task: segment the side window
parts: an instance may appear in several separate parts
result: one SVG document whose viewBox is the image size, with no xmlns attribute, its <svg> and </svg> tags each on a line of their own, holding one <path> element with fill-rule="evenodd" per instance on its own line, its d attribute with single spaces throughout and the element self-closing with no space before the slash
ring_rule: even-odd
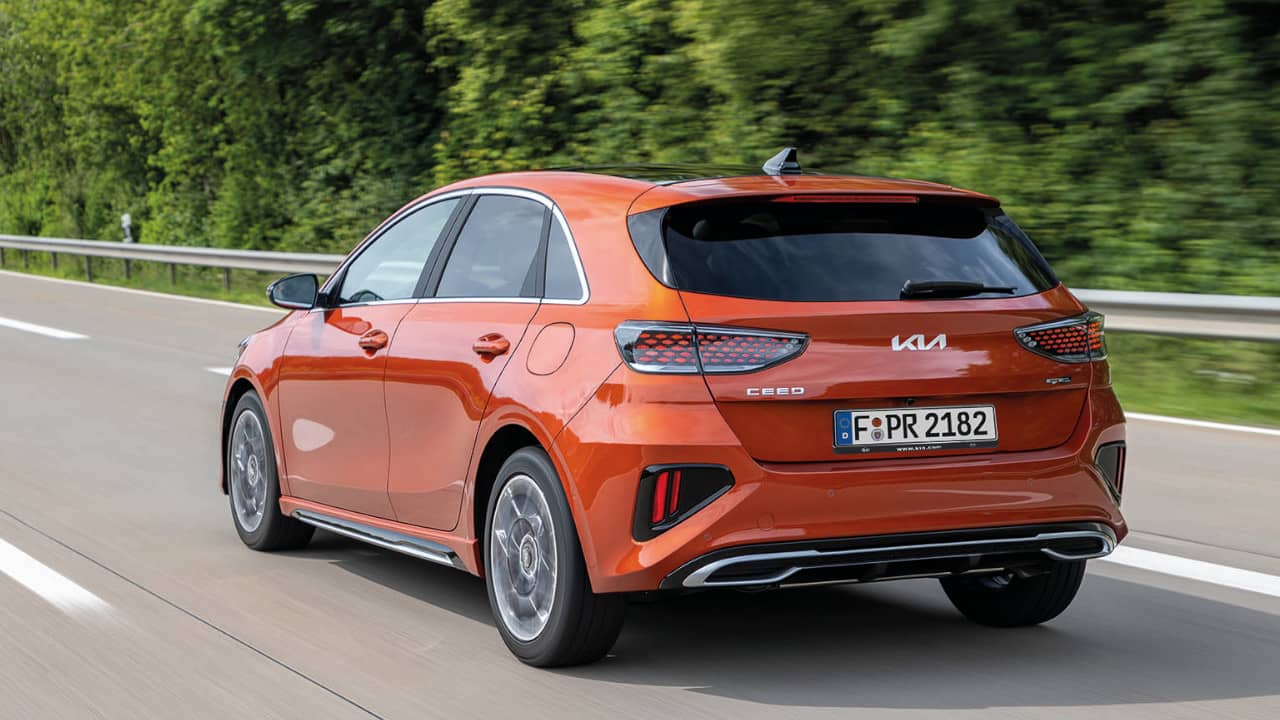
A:
<svg viewBox="0 0 1280 720">
<path fill-rule="evenodd" d="M 546 210 L 542 204 L 525 198 L 499 195 L 485 195 L 478 199 L 458 237 L 442 273 L 436 296 L 446 298 L 485 297 L 532 297 L 536 295 L 537 270 L 534 261 L 537 256 Z"/>
<path fill-rule="evenodd" d="M 338 292 L 338 304 L 348 304 L 412 298 L 419 279 L 432 251 L 459 200 L 453 199 L 428 205 L 399 220 L 371 243 L 348 267 Z"/>
<path fill-rule="evenodd" d="M 553 219 L 551 226 L 547 251 L 544 297 L 550 299 L 579 300 L 585 295 L 567 235 L 561 223 Z"/>
</svg>

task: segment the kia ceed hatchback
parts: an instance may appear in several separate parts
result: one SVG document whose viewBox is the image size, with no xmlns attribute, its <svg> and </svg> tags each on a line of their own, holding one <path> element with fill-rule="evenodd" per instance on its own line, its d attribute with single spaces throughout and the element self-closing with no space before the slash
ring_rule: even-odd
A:
<svg viewBox="0 0 1280 720">
<path fill-rule="evenodd" d="M 222 420 L 223 484 L 240 538 L 254 550 L 300 548 L 316 527 L 484 577 L 501 638 L 521 661 L 541 667 L 586 662 L 606 654 L 620 631 L 629 592 L 741 589 L 934 577 L 960 612 L 985 626 L 1019 626 L 1047 621 L 1066 609 L 1081 583 L 1086 560 L 1108 554 L 1127 531 L 1119 509 L 1125 465 L 1125 419 L 1112 391 L 1100 315 L 1090 312 L 1059 281 L 1030 240 L 989 196 L 929 182 L 802 173 L 790 148 L 756 172 L 657 166 L 515 173 L 476 178 L 444 187 L 409 204 L 375 229 L 321 285 L 314 275 L 292 275 L 271 285 L 270 298 L 293 312 L 245 340 L 226 391 Z"/>
</svg>

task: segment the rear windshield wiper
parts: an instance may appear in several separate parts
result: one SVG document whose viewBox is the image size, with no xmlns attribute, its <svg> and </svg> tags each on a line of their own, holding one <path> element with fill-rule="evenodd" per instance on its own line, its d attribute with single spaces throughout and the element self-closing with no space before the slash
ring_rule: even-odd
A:
<svg viewBox="0 0 1280 720">
<path fill-rule="evenodd" d="M 919 281 L 907 280 L 901 288 L 900 295 L 901 299 L 916 298 L 924 299 L 935 298 L 956 298 L 988 293 L 1013 294 L 1017 288 L 1005 286 L 990 286 L 979 282 L 944 280 L 937 280 Z"/>
</svg>

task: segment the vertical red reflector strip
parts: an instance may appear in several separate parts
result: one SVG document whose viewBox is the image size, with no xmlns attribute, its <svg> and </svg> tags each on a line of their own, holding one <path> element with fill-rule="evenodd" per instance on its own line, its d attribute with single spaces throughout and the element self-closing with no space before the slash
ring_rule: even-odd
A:
<svg viewBox="0 0 1280 720">
<path fill-rule="evenodd" d="M 675 515 L 679 502 L 681 471 L 677 470 L 672 473 L 672 481 L 670 497 L 667 514 L 670 515 Z"/>
<path fill-rule="evenodd" d="M 666 506 L 666 502 L 669 473 L 665 471 L 658 474 L 655 484 L 652 506 L 651 520 L 653 524 L 660 523 L 665 516 L 664 510 Z"/>
<path fill-rule="evenodd" d="M 1127 446 L 1119 448 L 1116 469 L 1116 479 L 1115 481 L 1117 494 L 1122 494 L 1123 490 L 1124 482 L 1125 464 L 1127 452 Z"/>
</svg>

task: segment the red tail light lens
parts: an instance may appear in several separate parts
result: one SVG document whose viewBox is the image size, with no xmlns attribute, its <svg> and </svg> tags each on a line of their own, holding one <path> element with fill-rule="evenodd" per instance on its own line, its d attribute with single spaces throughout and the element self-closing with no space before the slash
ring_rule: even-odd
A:
<svg viewBox="0 0 1280 720">
<path fill-rule="evenodd" d="M 736 373 L 757 371 L 798 356 L 808 344 L 808 336 L 800 334 L 739 328 L 701 326 L 657 322 L 629 321 L 621 324 L 615 331 L 615 338 L 623 359 L 633 370 L 654 373 Z"/>
<path fill-rule="evenodd" d="M 1015 330 L 1015 337 L 1024 348 L 1043 356 L 1067 363 L 1080 363 L 1105 359 L 1106 352 L 1103 316 L 1095 311 L 1076 317 L 1033 326 L 1022 327 Z"/>
<path fill-rule="evenodd" d="M 642 372 L 663 373 L 695 373 L 699 372 L 693 327 L 686 325 L 656 322 L 652 323 L 624 322 L 615 331 L 615 339 L 625 362 L 634 369 Z"/>
</svg>

